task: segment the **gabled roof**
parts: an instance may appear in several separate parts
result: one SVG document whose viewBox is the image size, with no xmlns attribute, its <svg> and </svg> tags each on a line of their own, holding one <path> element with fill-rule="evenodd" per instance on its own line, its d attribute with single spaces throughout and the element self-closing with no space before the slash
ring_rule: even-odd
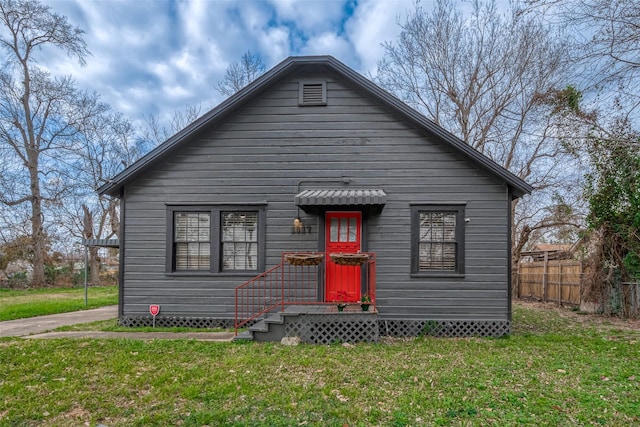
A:
<svg viewBox="0 0 640 427">
<path fill-rule="evenodd" d="M 178 146 L 195 137 L 213 124 L 224 119 L 228 114 L 272 85 L 286 75 L 298 69 L 310 66 L 319 66 L 335 73 L 389 109 L 425 131 L 438 137 L 453 149 L 461 153 L 480 166 L 505 181 L 512 189 L 515 196 L 519 197 L 532 191 L 532 187 L 526 182 L 502 167 L 429 119 L 338 60 L 330 56 L 303 56 L 301 57 L 289 57 L 183 129 L 111 179 L 97 190 L 99 194 L 107 194 L 113 196 L 119 196 L 121 188 L 171 152 Z"/>
<path fill-rule="evenodd" d="M 572 245 L 568 244 L 536 244 L 530 252 L 551 252 L 568 251 L 572 249 Z"/>
</svg>

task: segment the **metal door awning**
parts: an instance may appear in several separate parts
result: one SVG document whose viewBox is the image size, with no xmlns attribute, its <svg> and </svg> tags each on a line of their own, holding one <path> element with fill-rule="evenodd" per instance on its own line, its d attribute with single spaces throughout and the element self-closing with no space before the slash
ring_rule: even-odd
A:
<svg viewBox="0 0 640 427">
<path fill-rule="evenodd" d="M 104 247 L 119 248 L 119 239 L 82 239 L 82 244 L 85 248 L 84 271 L 84 289 L 85 307 L 88 306 L 88 270 L 89 256 L 88 252 L 90 247 Z"/>
<path fill-rule="evenodd" d="M 381 189 L 310 189 L 302 191 L 294 197 L 295 205 L 300 207 L 306 212 L 310 213 L 333 208 L 347 208 L 351 207 L 366 210 L 373 213 L 380 213 L 386 203 L 386 193 Z"/>
<path fill-rule="evenodd" d="M 111 247 L 118 248 L 119 246 L 119 240 L 117 239 L 82 239 L 82 243 L 83 245 L 88 247 L 92 246 L 99 247 Z"/>
</svg>

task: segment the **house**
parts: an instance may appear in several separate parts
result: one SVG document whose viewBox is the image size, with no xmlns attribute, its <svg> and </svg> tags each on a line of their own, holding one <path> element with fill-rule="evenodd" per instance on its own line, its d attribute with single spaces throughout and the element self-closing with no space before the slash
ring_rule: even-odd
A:
<svg viewBox="0 0 640 427">
<path fill-rule="evenodd" d="M 149 305 L 159 304 L 158 325 L 223 327 L 262 319 L 270 312 L 283 313 L 273 324 L 281 329 L 268 339 L 286 335 L 324 336 L 314 342 L 349 339 L 360 318 L 376 334 L 402 336 L 430 332 L 439 335 L 502 335 L 510 331 L 510 208 L 512 200 L 532 191 L 529 185 L 331 56 L 290 57 L 134 163 L 97 190 L 121 199 L 119 319 L 124 326 L 150 324 Z M 340 299 L 354 307 L 365 292 L 372 296 L 374 309 L 363 316 L 333 312 Z M 331 257 L 345 253 L 346 267 Z M 295 307 L 309 307 L 293 313 Z"/>
<path fill-rule="evenodd" d="M 559 260 L 572 259 L 576 248 L 581 239 L 574 244 L 537 244 L 530 250 L 521 252 L 521 262 L 542 262 L 546 260 Z"/>
</svg>

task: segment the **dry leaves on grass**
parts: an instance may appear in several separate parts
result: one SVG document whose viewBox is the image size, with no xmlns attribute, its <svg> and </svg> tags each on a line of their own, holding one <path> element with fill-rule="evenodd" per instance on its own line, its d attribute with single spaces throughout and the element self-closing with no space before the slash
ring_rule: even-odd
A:
<svg viewBox="0 0 640 427">
<path fill-rule="evenodd" d="M 617 329 L 635 331 L 640 333 L 640 319 L 626 319 L 614 316 L 610 316 L 601 314 L 594 314 L 575 311 L 568 307 L 559 306 L 554 303 L 547 303 L 539 302 L 518 300 L 520 301 L 514 301 L 514 305 L 532 309 L 542 309 L 550 311 L 556 314 L 560 317 L 583 325 L 596 327 L 600 330 L 613 329 Z"/>
</svg>

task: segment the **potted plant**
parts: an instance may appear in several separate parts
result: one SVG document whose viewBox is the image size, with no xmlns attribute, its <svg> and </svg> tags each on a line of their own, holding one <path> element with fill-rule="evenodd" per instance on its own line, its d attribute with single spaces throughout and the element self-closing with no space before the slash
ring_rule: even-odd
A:
<svg viewBox="0 0 640 427">
<path fill-rule="evenodd" d="M 341 265 L 352 266 L 359 266 L 365 263 L 369 259 L 369 255 L 364 253 L 333 253 L 329 255 L 331 259 L 335 264 Z"/>
<path fill-rule="evenodd" d="M 348 293 L 345 291 L 338 291 L 337 294 L 338 299 L 336 300 L 338 311 L 341 311 L 340 312 L 344 311 L 344 308 L 348 306 L 348 303 L 346 302 L 348 298 Z"/>
<path fill-rule="evenodd" d="M 370 306 L 372 303 L 371 299 L 368 294 L 366 294 L 366 293 L 362 295 L 360 300 L 360 304 L 362 311 L 368 311 Z"/>
<path fill-rule="evenodd" d="M 320 264 L 324 259 L 324 254 L 297 253 L 285 255 L 285 258 L 288 263 L 295 266 L 315 266 Z"/>
<path fill-rule="evenodd" d="M 336 305 L 339 312 L 343 312 L 344 310 L 348 305 L 347 303 L 343 302 L 337 302 L 337 305 Z"/>
</svg>

